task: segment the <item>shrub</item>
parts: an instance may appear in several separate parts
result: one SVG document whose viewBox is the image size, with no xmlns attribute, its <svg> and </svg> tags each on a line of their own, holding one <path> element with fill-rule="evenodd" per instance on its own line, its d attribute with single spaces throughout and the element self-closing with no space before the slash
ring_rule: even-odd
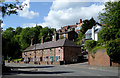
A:
<svg viewBox="0 0 120 78">
<path fill-rule="evenodd" d="M 120 28 L 116 35 L 116 38 L 120 38 Z"/>
<path fill-rule="evenodd" d="M 106 49 L 107 47 L 107 53 L 111 60 L 116 61 L 114 60 L 119 61 L 120 59 L 120 38 L 119 38 L 115 40 L 109 40 L 111 41 L 107 42 Z"/>
<path fill-rule="evenodd" d="M 85 46 L 88 51 L 91 51 L 96 45 L 96 41 L 92 40 L 89 40 L 85 41 Z"/>
<path fill-rule="evenodd" d="M 104 46 L 95 46 L 92 50 L 92 51 L 95 55 L 96 51 L 96 50 L 100 49 L 104 49 L 106 47 Z"/>
</svg>

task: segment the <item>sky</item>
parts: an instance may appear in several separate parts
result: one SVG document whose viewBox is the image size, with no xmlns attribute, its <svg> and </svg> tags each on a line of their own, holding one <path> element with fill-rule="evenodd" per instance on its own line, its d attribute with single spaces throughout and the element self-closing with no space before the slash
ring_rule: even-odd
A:
<svg viewBox="0 0 120 78">
<path fill-rule="evenodd" d="M 99 12 L 103 12 L 103 10 L 101 10 L 105 7 L 104 5 L 105 1 L 94 2 L 94 1 L 92 2 L 88 1 L 84 2 L 80 1 L 78 2 L 70 1 L 66 0 L 66 2 L 63 0 L 58 0 L 42 2 L 40 1 L 37 2 L 37 1 L 23 0 L 24 1 L 20 3 L 23 5 L 25 3 L 28 5 L 24 7 L 22 11 L 19 11 L 18 9 L 18 15 L 14 15 L 6 16 L 3 18 L 2 19 L 3 21 L 2 26 L 3 30 L 4 30 L 9 27 L 17 28 L 19 26 L 24 28 L 29 27 L 35 27 L 36 25 L 37 24 L 42 26 L 43 27 L 49 26 L 47 27 L 49 27 L 58 29 L 64 26 L 69 25 L 74 25 L 79 22 L 80 19 L 85 20 L 85 19 L 89 19 L 93 17 L 96 21 L 100 22 L 97 17 L 98 17 Z"/>
</svg>

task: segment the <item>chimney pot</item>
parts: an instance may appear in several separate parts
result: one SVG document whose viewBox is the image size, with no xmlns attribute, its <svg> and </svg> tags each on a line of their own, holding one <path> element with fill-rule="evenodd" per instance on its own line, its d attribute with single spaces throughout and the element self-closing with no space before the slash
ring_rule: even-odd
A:
<svg viewBox="0 0 120 78">
<path fill-rule="evenodd" d="M 30 46 L 34 45 L 33 44 L 33 37 L 31 40 L 31 45 Z"/>
<path fill-rule="evenodd" d="M 80 19 L 80 23 L 82 23 L 82 19 Z"/>
<path fill-rule="evenodd" d="M 44 37 L 42 35 L 41 39 L 41 43 L 44 43 Z"/>
</svg>

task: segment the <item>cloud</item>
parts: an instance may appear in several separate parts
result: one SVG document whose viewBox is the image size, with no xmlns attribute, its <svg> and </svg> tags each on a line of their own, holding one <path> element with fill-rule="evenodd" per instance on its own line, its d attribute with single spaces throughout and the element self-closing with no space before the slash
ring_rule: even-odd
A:
<svg viewBox="0 0 120 78">
<path fill-rule="evenodd" d="M 30 11 L 29 10 L 30 6 L 29 2 L 31 1 L 29 0 L 25 0 L 22 4 L 22 5 L 26 4 L 28 5 L 24 7 L 22 11 L 20 10 L 18 11 L 19 15 L 19 16 L 24 17 L 29 19 L 33 19 L 35 17 L 39 16 L 39 13 L 38 12 Z"/>
<path fill-rule="evenodd" d="M 2 23 L 1 26 L 2 27 L 4 27 L 6 25 Z"/>
<path fill-rule="evenodd" d="M 100 3 L 91 3 L 93 4 L 86 2 L 79 2 L 81 3 L 75 2 L 59 2 L 59 0 L 55 0 L 57 1 L 54 1 L 47 16 L 45 18 L 44 16 L 44 21 L 46 21 L 42 24 L 45 26 L 48 26 L 59 29 L 61 26 L 69 25 L 73 24 L 72 25 L 76 24 L 76 22 L 79 22 L 79 19 L 84 19 L 82 20 L 89 19 L 92 17 L 97 21 L 98 21 L 97 17 L 99 12 L 101 12 L 104 7 L 104 4 Z"/>
<path fill-rule="evenodd" d="M 37 25 L 34 23 L 26 23 L 22 25 L 23 28 L 30 27 L 35 27 Z"/>
</svg>

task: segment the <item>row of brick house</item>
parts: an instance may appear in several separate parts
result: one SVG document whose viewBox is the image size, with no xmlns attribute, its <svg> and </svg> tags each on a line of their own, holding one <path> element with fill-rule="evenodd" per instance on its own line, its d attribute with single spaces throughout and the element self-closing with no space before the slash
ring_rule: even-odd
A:
<svg viewBox="0 0 120 78">
<path fill-rule="evenodd" d="M 46 42 L 44 42 L 44 37 L 41 38 L 41 43 L 35 44 L 30 46 L 26 49 L 24 50 L 22 54 L 22 58 L 24 58 L 24 62 L 43 64 L 52 64 L 67 63 L 77 62 L 78 59 L 81 54 L 81 47 L 77 45 L 73 42 L 75 38 L 76 39 L 78 36 L 78 34 L 73 30 L 59 32 L 55 30 L 54 33 L 54 35 L 52 37 L 52 41 Z"/>
<path fill-rule="evenodd" d="M 61 40 L 47 42 L 40 44 L 42 43 L 38 44 L 35 44 L 31 46 L 24 50 L 23 54 L 22 52 L 22 57 L 23 57 L 25 62 L 35 63 L 33 62 L 35 62 L 39 64 L 59 64 L 59 62 L 66 63 L 76 62 L 78 58 L 78 57 L 81 53 L 80 46 L 76 45 L 74 42 L 67 39 L 59 39 Z"/>
<path fill-rule="evenodd" d="M 84 24 L 81 18 L 78 24 L 77 22 L 75 25 L 69 25 L 62 27 L 60 27 L 62 28 L 56 31 L 59 32 L 64 32 L 69 31 L 74 29 L 77 34 L 79 33 L 81 28 L 82 28 L 82 24 Z"/>
</svg>

